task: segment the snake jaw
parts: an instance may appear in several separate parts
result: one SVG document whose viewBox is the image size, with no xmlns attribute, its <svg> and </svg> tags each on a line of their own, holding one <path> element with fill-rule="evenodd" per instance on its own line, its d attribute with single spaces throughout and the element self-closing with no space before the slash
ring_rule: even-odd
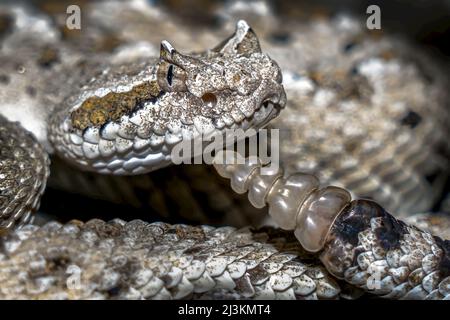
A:
<svg viewBox="0 0 450 320">
<path fill-rule="evenodd" d="M 245 22 L 240 21 L 234 34 L 217 48 L 198 54 L 181 54 L 167 41 L 162 41 L 159 62 L 113 66 L 94 78 L 75 100 L 68 100 L 51 122 L 49 138 L 56 147 L 57 153 L 82 169 L 117 175 L 138 174 L 158 169 L 171 163 L 171 151 L 176 144 L 185 140 L 198 139 L 211 134 L 225 134 L 225 129 L 258 129 L 264 126 L 277 115 L 286 103 L 286 96 L 281 81 L 281 71 L 275 61 L 261 51 L 257 37 Z"/>
</svg>

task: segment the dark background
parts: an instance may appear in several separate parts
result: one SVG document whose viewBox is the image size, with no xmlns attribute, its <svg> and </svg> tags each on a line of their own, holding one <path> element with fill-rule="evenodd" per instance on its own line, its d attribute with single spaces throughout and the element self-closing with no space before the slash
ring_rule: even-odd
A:
<svg viewBox="0 0 450 320">
<path fill-rule="evenodd" d="M 368 6 L 374 4 L 380 6 L 381 14 L 382 28 L 392 32 L 402 33 L 413 40 L 429 47 L 445 55 L 450 57 L 450 0 L 387 0 L 383 1 L 369 0 L 302 0 L 294 1 L 286 0 L 276 1 L 269 1 L 275 13 L 290 19 L 306 19 L 312 15 L 324 13 L 331 14 L 346 12 L 361 16 L 367 16 L 366 11 Z M 207 13 L 228 1 L 218 1 L 164 0 L 158 0 L 157 3 L 172 9 L 178 15 L 188 19 L 193 23 L 214 25 L 217 17 Z"/>
<path fill-rule="evenodd" d="M 413 40 L 430 48 L 448 57 L 450 56 L 450 0 L 387 0 L 383 1 L 371 0 L 299 0 L 295 1 L 287 0 L 273 1 L 268 0 L 274 12 L 288 19 L 306 19 L 313 14 L 334 14 L 340 12 L 348 12 L 361 16 L 366 16 L 366 10 L 369 5 L 375 4 L 381 7 L 382 28 L 392 32 L 402 33 Z M 147 0 L 165 7 L 178 16 L 190 22 L 208 27 L 220 27 L 220 23 L 213 13 L 217 8 L 231 2 L 226 0 L 195 0 Z M 49 12 L 65 11 L 66 7 L 71 4 L 77 4 L 81 6 L 92 1 L 82 0 L 1 0 L 2 3 L 30 2 L 42 10 Z"/>
</svg>

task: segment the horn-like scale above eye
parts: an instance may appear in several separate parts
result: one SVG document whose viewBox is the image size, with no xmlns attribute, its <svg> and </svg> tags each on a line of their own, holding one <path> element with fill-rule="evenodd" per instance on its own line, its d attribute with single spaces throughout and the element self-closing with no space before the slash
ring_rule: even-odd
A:
<svg viewBox="0 0 450 320">
<path fill-rule="evenodd" d="M 249 55 L 253 53 L 260 53 L 261 49 L 258 38 L 255 33 L 245 21 L 241 20 L 237 22 L 235 33 L 215 47 L 212 51 L 219 52 L 223 54 L 238 54 Z"/>
<path fill-rule="evenodd" d="M 170 92 L 178 92 L 187 91 L 186 83 L 185 82 L 187 78 L 186 72 L 181 68 L 173 64 L 169 63 L 165 61 L 161 61 L 158 66 L 157 75 L 157 80 L 159 85 L 163 91 Z"/>
</svg>

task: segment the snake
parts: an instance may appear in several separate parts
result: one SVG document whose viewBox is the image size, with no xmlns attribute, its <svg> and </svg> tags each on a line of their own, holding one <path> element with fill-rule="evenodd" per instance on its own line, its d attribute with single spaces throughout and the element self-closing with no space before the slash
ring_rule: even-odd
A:
<svg viewBox="0 0 450 320">
<path fill-rule="evenodd" d="M 225 129 L 258 129 L 266 126 L 299 128 L 300 124 L 324 122 L 323 116 L 314 117 L 318 110 L 306 111 L 308 107 L 288 108 L 285 87 L 293 86 L 296 94 L 305 96 L 316 109 L 325 107 L 335 89 L 345 98 L 357 96 L 359 101 L 369 104 L 367 97 L 375 90 L 382 100 L 370 103 L 383 105 L 383 98 L 395 94 L 380 87 L 370 88 L 365 79 L 375 77 L 373 70 L 414 75 L 415 70 L 399 70 L 375 60 L 351 66 L 352 82 L 332 82 L 341 76 L 334 65 L 309 66 L 310 78 L 294 73 L 294 69 L 306 70 L 303 64 L 291 60 L 289 72 L 282 72 L 277 62 L 264 52 L 256 34 L 245 21 L 240 19 L 233 34 L 212 49 L 197 53 L 183 54 L 166 41 L 162 41 L 158 58 L 117 59 L 116 64 L 94 54 L 87 60 L 79 58 L 67 61 L 46 74 L 38 74 L 43 80 L 28 94 L 39 95 L 41 103 L 28 105 L 38 111 L 38 127 L 31 128 L 7 119 L 8 112 L 0 116 L 1 164 L 0 228 L 2 235 L 0 257 L 0 296 L 4 298 L 84 299 L 89 298 L 151 299 L 187 298 L 274 299 L 325 299 L 360 296 L 363 291 L 390 299 L 448 299 L 450 295 L 450 242 L 395 218 L 384 207 L 401 212 L 429 207 L 433 193 L 440 185 L 428 185 L 416 170 L 422 174 L 436 171 L 442 162 L 432 149 L 441 144 L 446 131 L 435 124 L 445 122 L 445 117 L 419 126 L 425 138 L 417 142 L 386 125 L 387 134 L 401 137 L 386 146 L 354 145 L 355 137 L 366 134 L 350 124 L 348 151 L 359 150 L 364 156 L 363 160 L 336 156 L 342 154 L 338 143 L 323 142 L 323 136 L 302 136 L 302 130 L 290 130 L 286 139 L 304 149 L 300 150 L 290 143 L 282 145 L 281 166 L 275 169 L 261 159 L 250 157 L 240 164 L 235 153 L 220 153 L 226 161 L 213 163 L 217 173 L 230 181 L 231 189 L 238 194 L 248 193 L 248 200 L 256 208 L 268 207 L 267 212 L 277 227 L 245 228 L 198 226 L 114 219 L 108 222 L 96 219 L 84 223 L 76 220 L 63 224 L 52 220 L 39 227 L 31 223 L 49 176 L 50 154 L 54 154 L 77 169 L 115 175 L 141 175 L 171 165 L 171 150 L 181 141 L 198 139 L 213 132 L 225 135 Z M 313 147 L 324 161 L 312 168 L 326 173 L 322 176 L 311 173 L 311 163 L 293 155 Z M 2 63 L 15 69 L 19 76 L 27 70 L 9 57 L 2 57 Z M 425 140 L 430 151 L 409 166 L 410 161 Z M 416 111 L 408 110 L 405 126 L 414 127 L 420 117 Z M 51 52 L 46 46 L 40 63 L 45 66 L 55 62 Z M 384 156 L 397 148 L 405 151 L 386 164 Z M 314 83 L 322 88 L 315 96 L 307 95 Z M 394 118 L 407 107 L 399 104 L 392 110 Z M 330 70 L 331 75 L 321 76 L 315 69 Z M 294 115 L 281 121 L 277 116 L 286 112 Z M 26 13 L 16 10 L 16 18 L 26 19 Z M 418 90 L 422 83 L 411 81 L 411 87 Z M 347 104 L 341 110 L 354 110 L 355 105 Z M 356 195 L 365 194 L 366 198 L 351 200 Z M 322 181 L 336 183 L 340 185 L 322 185 Z M 368 125 L 367 132 L 380 131 Z M 6 99 L 17 98 L 8 91 Z M 305 122 L 302 112 L 312 117 Z M 388 85 L 393 88 L 400 84 L 393 82 Z M 4 76 L 2 82 L 14 81 Z M 356 164 L 366 169 L 356 171 Z M 322 169 L 331 167 L 332 174 Z M 347 29 L 348 22 L 339 21 Z"/>
</svg>

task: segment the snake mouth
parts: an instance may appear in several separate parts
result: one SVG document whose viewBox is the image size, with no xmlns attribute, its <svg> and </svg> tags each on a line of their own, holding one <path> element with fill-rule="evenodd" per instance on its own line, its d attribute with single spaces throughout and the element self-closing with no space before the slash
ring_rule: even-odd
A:
<svg viewBox="0 0 450 320">
<path fill-rule="evenodd" d="M 263 127 L 268 124 L 271 120 L 278 116 L 280 112 L 283 108 L 284 106 L 278 103 L 275 103 L 271 101 L 265 101 L 258 110 L 256 110 L 253 117 L 260 120 L 261 121 L 259 125 L 259 127 Z"/>
</svg>

